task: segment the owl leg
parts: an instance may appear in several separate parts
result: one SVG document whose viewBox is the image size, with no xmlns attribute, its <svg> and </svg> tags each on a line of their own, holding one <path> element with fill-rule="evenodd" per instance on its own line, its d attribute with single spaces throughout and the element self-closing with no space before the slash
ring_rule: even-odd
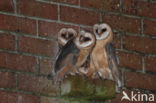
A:
<svg viewBox="0 0 156 103">
<path fill-rule="evenodd" d="M 107 70 L 109 71 L 107 71 L 109 75 L 108 74 L 108 79 L 109 79 L 113 81 L 114 80 L 113 77 L 111 70 L 108 68 Z"/>
<path fill-rule="evenodd" d="M 89 60 L 86 60 L 86 61 L 82 66 L 78 68 L 78 72 L 81 74 L 86 75 L 88 73 L 89 67 Z"/>
<path fill-rule="evenodd" d="M 65 68 L 63 68 L 59 73 L 58 71 L 58 75 L 57 73 L 54 79 L 55 82 L 62 81 L 64 78 L 66 74 L 68 74 L 75 75 L 76 71 L 76 70 L 73 65 L 69 62 Z"/>
<path fill-rule="evenodd" d="M 69 70 L 69 74 L 71 75 L 75 75 L 77 73 L 77 69 L 73 64 L 69 63 L 69 68 L 68 66 Z"/>
<path fill-rule="evenodd" d="M 92 60 L 91 59 L 89 63 L 89 67 L 88 71 L 87 76 L 92 78 L 96 78 L 96 73 L 97 75 L 96 70 L 94 64 Z"/>
<path fill-rule="evenodd" d="M 98 69 L 98 73 L 101 78 L 106 79 L 113 80 L 113 77 L 111 71 L 108 69 L 100 68 L 102 69 Z"/>
<path fill-rule="evenodd" d="M 105 70 L 101 69 L 97 69 L 99 70 L 97 71 L 99 76 L 103 79 L 106 79 L 107 74 Z"/>
<path fill-rule="evenodd" d="M 54 78 L 54 82 L 62 81 L 64 77 L 67 72 L 68 70 L 69 72 L 69 68 L 67 67 L 65 68 L 57 74 L 56 75 Z"/>
</svg>

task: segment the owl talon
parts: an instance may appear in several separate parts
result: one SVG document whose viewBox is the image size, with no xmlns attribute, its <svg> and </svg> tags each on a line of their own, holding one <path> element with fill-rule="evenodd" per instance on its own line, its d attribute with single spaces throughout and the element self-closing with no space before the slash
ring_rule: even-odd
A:
<svg viewBox="0 0 156 103">
<path fill-rule="evenodd" d="M 97 79 L 101 78 L 99 74 L 97 73 L 99 72 L 97 72 L 93 74 L 92 77 L 93 79 Z"/>
</svg>

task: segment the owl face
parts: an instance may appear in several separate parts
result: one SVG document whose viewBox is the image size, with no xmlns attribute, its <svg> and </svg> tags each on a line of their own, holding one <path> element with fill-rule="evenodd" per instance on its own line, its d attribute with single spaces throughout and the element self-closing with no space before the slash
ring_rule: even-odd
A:
<svg viewBox="0 0 156 103">
<path fill-rule="evenodd" d="M 86 74 L 87 74 L 89 65 L 89 56 L 92 50 L 95 45 L 96 40 L 94 35 L 92 33 L 84 31 L 83 29 L 82 32 L 81 30 L 78 36 L 77 36 L 75 40 L 75 44 L 77 47 L 78 49 L 79 47 L 80 52 L 79 52 L 76 65 L 78 68 L 79 73 Z"/>
<path fill-rule="evenodd" d="M 92 48 L 94 46 L 95 42 L 95 37 L 92 33 L 84 31 L 83 29 L 82 31 L 80 31 L 79 35 L 76 37 L 75 42 L 76 46 L 80 49 L 85 49 Z"/>
<path fill-rule="evenodd" d="M 93 31 L 95 35 L 97 40 L 100 40 L 105 39 L 111 36 L 112 36 L 112 31 L 109 25 L 104 23 L 102 24 L 95 24 L 93 28 Z"/>
<path fill-rule="evenodd" d="M 62 46 L 64 46 L 68 41 L 77 36 L 77 32 L 73 29 L 71 28 L 63 28 L 59 31 L 58 36 L 58 43 Z"/>
</svg>

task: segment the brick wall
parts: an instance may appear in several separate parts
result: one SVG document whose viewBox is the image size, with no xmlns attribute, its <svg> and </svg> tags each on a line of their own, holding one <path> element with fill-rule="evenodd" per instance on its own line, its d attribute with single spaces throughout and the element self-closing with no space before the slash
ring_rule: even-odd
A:
<svg viewBox="0 0 156 103">
<path fill-rule="evenodd" d="M 146 93 L 156 93 L 156 2 L 151 0 L 0 0 L 0 103 L 68 103 L 70 102 L 59 98 L 60 96 L 60 92 L 59 86 L 52 85 L 51 81 L 46 78 L 47 74 L 51 72 L 51 69 L 54 62 L 56 51 L 57 53 L 58 48 L 56 40 L 56 36 L 59 29 L 63 27 L 71 27 L 77 30 L 77 31 L 81 28 L 91 29 L 92 25 L 99 22 L 105 22 L 111 25 L 111 26 L 115 32 L 114 41 L 120 61 L 119 65 L 122 72 L 122 80 L 124 84 L 123 88 L 127 91 L 131 91 L 132 90 L 136 91 L 140 90 Z M 112 103 L 120 103 L 121 95 L 120 93 L 116 98 L 112 100 Z"/>
</svg>

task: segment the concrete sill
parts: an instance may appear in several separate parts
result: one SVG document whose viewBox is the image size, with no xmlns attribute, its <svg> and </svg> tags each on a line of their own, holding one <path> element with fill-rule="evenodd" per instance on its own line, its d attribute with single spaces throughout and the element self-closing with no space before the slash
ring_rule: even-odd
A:
<svg viewBox="0 0 156 103">
<path fill-rule="evenodd" d="M 63 80 L 63 82 L 61 84 L 61 95 L 65 97 L 70 97 L 79 98 L 89 101 L 103 101 L 108 100 L 114 98 L 116 94 L 115 91 L 115 83 L 111 81 L 107 80 L 93 79 L 92 79 L 85 77 L 77 75 L 75 76 L 69 76 Z"/>
</svg>

